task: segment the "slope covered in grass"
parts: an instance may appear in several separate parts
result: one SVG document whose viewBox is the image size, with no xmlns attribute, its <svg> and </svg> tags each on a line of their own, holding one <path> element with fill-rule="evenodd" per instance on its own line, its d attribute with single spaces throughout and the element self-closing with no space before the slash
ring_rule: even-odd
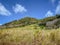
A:
<svg viewBox="0 0 60 45">
<path fill-rule="evenodd" d="M 56 15 L 58 16 L 49 17 L 41 20 L 34 19 L 36 18 L 31 18 L 27 17 L 20 20 L 18 20 L 5 24 L 1 26 L 0 27 L 0 45 L 60 45 L 60 27 L 59 29 L 60 25 L 60 15 Z M 50 27 L 53 27 L 50 29 L 48 29 L 47 26 Z M 46 26 L 47 23 L 49 25 Z M 55 22 L 56 22 L 56 23 L 55 24 Z M 52 23 L 53 23 L 53 24 L 52 25 Z M 50 24 L 51 24 L 51 25 L 50 26 Z M 54 27 L 55 27 L 55 28 L 54 29 Z M 56 28 L 57 27 L 59 28 Z"/>
<path fill-rule="evenodd" d="M 19 28 L 21 27 L 16 28 L 4 29 L 0 30 L 0 45 L 60 45 L 60 28 L 58 29 L 47 30 L 43 29 L 42 30 L 39 28 L 35 29 L 33 26 L 35 25 L 32 25 L 24 27 Z"/>
<path fill-rule="evenodd" d="M 43 19 L 38 19 L 29 17 L 25 17 L 21 19 L 12 21 L 8 23 L 6 23 L 2 25 L 0 25 L 0 29 L 3 28 L 1 29 L 6 28 L 11 28 L 24 27 L 30 25 L 36 24 L 40 26 L 43 26 L 50 29 L 50 28 L 53 29 L 54 28 L 55 29 L 60 27 L 60 15 L 54 15 L 56 16 L 47 17 Z"/>
</svg>

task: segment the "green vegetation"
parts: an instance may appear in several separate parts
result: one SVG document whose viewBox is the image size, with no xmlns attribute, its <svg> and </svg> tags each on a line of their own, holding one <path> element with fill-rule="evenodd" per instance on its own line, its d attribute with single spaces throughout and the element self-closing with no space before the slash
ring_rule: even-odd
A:
<svg viewBox="0 0 60 45">
<path fill-rule="evenodd" d="M 26 17 L 19 20 L 16 20 L 12 22 L 5 24 L 1 26 L 0 27 L 0 45 L 60 45 L 60 15 L 55 15 L 57 16 L 49 17 L 39 20 L 34 18 Z"/>
<path fill-rule="evenodd" d="M 48 28 L 49 29 L 49 28 L 53 28 L 56 29 L 56 28 L 59 28 L 60 26 L 59 24 L 60 24 L 60 15 L 52 16 L 52 17 L 47 17 L 47 18 L 41 19 L 39 20 L 40 19 L 30 18 L 30 17 L 26 17 L 19 20 L 16 20 L 5 24 L 4 25 L 0 26 L 0 28 L 16 28 L 16 27 L 25 27 L 25 26 L 32 25 L 32 24 L 37 24 L 39 26 L 43 28 Z M 49 22 L 50 22 L 50 23 Z M 52 23 L 52 24 L 51 24 Z M 49 24 L 50 24 L 50 25 Z M 51 26 L 52 25 L 52 26 Z"/>
</svg>

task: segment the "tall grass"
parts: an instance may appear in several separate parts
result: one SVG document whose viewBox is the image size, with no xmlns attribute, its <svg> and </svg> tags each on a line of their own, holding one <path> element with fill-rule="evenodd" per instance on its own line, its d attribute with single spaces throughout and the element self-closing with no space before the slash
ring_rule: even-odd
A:
<svg viewBox="0 0 60 45">
<path fill-rule="evenodd" d="M 16 28 L 6 29 L 0 30 L 0 45 L 60 45 L 60 29 L 56 29 L 48 30 L 34 29 L 32 27 L 32 31 L 31 29 L 26 29 L 26 27 L 24 28 Z M 27 26 L 27 28 L 28 28 L 28 27 Z"/>
</svg>

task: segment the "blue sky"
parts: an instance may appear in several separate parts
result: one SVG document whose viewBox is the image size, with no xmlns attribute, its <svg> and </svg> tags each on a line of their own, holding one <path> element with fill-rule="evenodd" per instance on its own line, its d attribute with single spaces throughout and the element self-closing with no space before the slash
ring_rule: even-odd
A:
<svg viewBox="0 0 60 45">
<path fill-rule="evenodd" d="M 35 18 L 40 19 L 47 17 L 54 16 L 56 14 L 60 14 L 60 0 L 0 0 L 0 25 L 6 23 L 10 22 L 11 21 L 20 19 L 24 17 L 31 17 Z"/>
</svg>

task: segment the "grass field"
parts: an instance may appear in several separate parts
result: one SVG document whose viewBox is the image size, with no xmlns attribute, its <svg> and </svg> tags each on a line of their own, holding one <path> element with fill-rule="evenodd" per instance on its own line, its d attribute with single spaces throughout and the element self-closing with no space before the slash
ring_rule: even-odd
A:
<svg viewBox="0 0 60 45">
<path fill-rule="evenodd" d="M 41 29 L 38 27 L 36 28 L 32 26 L 34 25 L 30 25 L 30 26 L 23 27 L 19 28 L 21 27 L 16 28 L 6 29 L 1 29 L 0 32 L 0 45 L 60 45 L 60 27 L 59 29 L 55 29 L 49 30 Z"/>
</svg>

